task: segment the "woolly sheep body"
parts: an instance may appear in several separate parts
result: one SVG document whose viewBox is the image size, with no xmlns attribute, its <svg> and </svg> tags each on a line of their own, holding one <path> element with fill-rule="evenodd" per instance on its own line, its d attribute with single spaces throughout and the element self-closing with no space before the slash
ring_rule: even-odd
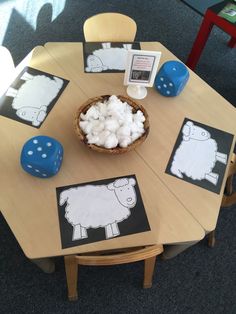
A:
<svg viewBox="0 0 236 314">
<path fill-rule="evenodd" d="M 106 185 L 100 186 L 87 186 L 72 188 L 62 193 L 61 199 L 67 198 L 66 214 L 66 218 L 71 225 L 76 225 L 80 224 L 83 228 L 94 228 L 103 227 L 113 222 L 119 222 L 125 219 L 130 215 L 130 211 L 128 208 L 121 205 L 116 197 L 114 192 L 109 190 Z M 100 195 L 104 195 L 101 203 Z M 93 199 L 93 202 L 90 200 Z M 73 220 L 73 216 L 75 219 Z"/>
<path fill-rule="evenodd" d="M 183 179 L 183 174 L 195 180 L 200 180 L 205 179 L 217 186 L 219 174 L 212 172 L 216 162 L 218 161 L 224 164 L 227 164 L 227 155 L 223 153 L 218 152 L 217 144 L 215 140 L 211 138 L 211 134 L 206 130 L 199 126 L 194 125 L 192 121 L 187 121 L 182 129 L 182 141 L 180 145 L 176 151 L 171 165 L 170 171 L 175 175 Z"/>
<path fill-rule="evenodd" d="M 44 75 L 36 75 L 38 76 L 33 76 L 33 78 L 26 81 L 18 90 L 17 95 L 14 99 L 11 106 L 15 109 L 19 109 L 26 106 L 26 104 L 30 105 L 30 106 L 38 109 L 42 106 L 48 106 L 52 100 L 56 97 L 63 84 L 62 79 L 55 77 L 52 80 Z"/>
<path fill-rule="evenodd" d="M 106 49 L 99 49 L 93 52 L 93 56 L 94 55 L 99 58 L 104 65 L 106 65 L 109 70 L 123 70 L 125 69 L 127 54 L 127 49 L 123 48 L 110 48 Z"/>
<path fill-rule="evenodd" d="M 190 139 L 189 141 L 183 141 L 179 147 L 176 151 L 173 162 L 172 161 L 171 171 L 175 173 L 176 170 L 182 173 L 186 174 L 186 176 L 190 177 L 194 180 L 200 180 L 204 179 L 206 174 L 211 172 L 215 165 L 216 161 L 217 144 L 215 140 L 211 138 L 205 141 L 198 141 Z M 198 151 L 204 151 L 204 154 L 198 154 Z M 206 160 L 206 155 L 207 157 L 207 163 Z M 186 155 L 188 157 L 186 160 Z M 201 169 L 201 171 L 198 170 Z"/>
</svg>

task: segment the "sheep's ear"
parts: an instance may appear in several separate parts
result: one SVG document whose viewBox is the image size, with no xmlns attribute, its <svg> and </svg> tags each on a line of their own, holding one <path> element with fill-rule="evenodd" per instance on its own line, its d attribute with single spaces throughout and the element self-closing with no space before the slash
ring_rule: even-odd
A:
<svg viewBox="0 0 236 314">
<path fill-rule="evenodd" d="M 133 186 L 137 183 L 136 182 L 134 178 L 130 178 L 129 180 L 129 184 L 132 186 Z"/>
<path fill-rule="evenodd" d="M 107 185 L 107 188 L 112 191 L 113 190 L 116 188 L 114 187 L 113 183 L 111 183 Z"/>
<path fill-rule="evenodd" d="M 188 125 L 190 128 L 193 127 L 193 122 L 191 121 L 189 121 L 185 124 Z"/>
<path fill-rule="evenodd" d="M 189 136 L 190 134 L 190 126 L 189 126 L 186 124 L 185 124 L 182 130 L 183 135 L 185 136 Z"/>
</svg>

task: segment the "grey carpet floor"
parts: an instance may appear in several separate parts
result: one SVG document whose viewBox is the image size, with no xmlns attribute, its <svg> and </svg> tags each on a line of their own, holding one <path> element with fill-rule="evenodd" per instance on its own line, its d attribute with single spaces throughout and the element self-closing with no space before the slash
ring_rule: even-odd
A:
<svg viewBox="0 0 236 314">
<path fill-rule="evenodd" d="M 75 303 L 68 303 L 67 298 L 63 258 L 56 258 L 56 272 L 50 275 L 44 274 L 26 259 L 5 221 L 0 214 L 0 313 L 112 313 L 189 313 L 193 314 L 218 313 L 236 313 L 236 248 L 235 235 L 236 225 L 235 206 L 229 209 L 221 209 L 217 231 L 217 246 L 213 249 L 209 249 L 204 240 L 172 260 L 164 262 L 157 260 L 152 289 L 142 290 L 143 267 L 142 263 L 108 267 L 81 267 L 79 274 L 79 286 L 80 300 Z M 51 23 L 52 8 L 50 4 L 45 4 L 40 11 L 37 20 L 37 26 L 36 31 L 15 8 L 12 12 L 5 34 L 1 34 L 3 39 L 3 45 L 9 48 L 16 64 L 36 45 L 51 41 L 83 41 L 82 26 L 87 17 L 100 12 L 116 11 L 129 15 L 136 20 L 138 27 L 137 40 L 144 41 L 159 41 L 185 62 L 201 22 L 202 17 L 178 0 L 160 0 L 101 1 L 97 0 L 67 0 L 63 11 Z M 219 29 L 214 28 L 196 70 L 198 75 L 230 102 L 236 106 L 236 77 L 235 72 L 236 50 L 227 48 L 226 43 L 229 37 Z M 4 3 L 4 9 L 13 2 L 0 0 L 0 9 Z M 29 5 L 32 0 L 19 0 Z M 60 2 L 53 0 L 54 6 Z M 5 23 L 2 18 L 0 24 Z"/>
</svg>

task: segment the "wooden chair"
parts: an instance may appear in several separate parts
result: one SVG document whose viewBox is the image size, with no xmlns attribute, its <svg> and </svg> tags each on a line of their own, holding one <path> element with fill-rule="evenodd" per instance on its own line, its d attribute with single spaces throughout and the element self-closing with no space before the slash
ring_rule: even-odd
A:
<svg viewBox="0 0 236 314">
<path fill-rule="evenodd" d="M 156 256 L 163 252 L 163 245 L 154 245 L 142 248 L 132 248 L 124 250 L 109 251 L 103 252 L 93 253 L 89 255 L 70 255 L 64 257 L 66 274 L 68 291 L 68 297 L 70 301 L 74 301 L 78 299 L 77 287 L 78 269 L 78 265 L 103 266 L 108 266 L 129 263 L 144 260 L 144 275 L 143 288 L 150 288 L 152 285 L 152 278 L 156 260 Z"/>
<path fill-rule="evenodd" d="M 86 20 L 83 27 L 84 35 L 86 42 L 97 42 L 95 41 L 101 42 L 105 41 L 110 42 L 133 42 L 136 34 L 137 28 L 135 21 L 131 18 L 125 15 L 118 13 L 101 13 L 103 14 L 98 14 L 91 17 Z"/>
<path fill-rule="evenodd" d="M 230 207 L 231 205 L 236 204 L 236 190 L 234 193 L 233 190 L 233 178 L 235 173 L 236 175 L 236 155 L 234 154 L 233 154 L 229 168 L 228 175 L 225 188 L 224 194 L 222 200 L 221 207 Z M 210 247 L 214 247 L 216 241 L 215 238 L 215 230 L 214 230 L 208 234 L 208 246 Z"/>
</svg>

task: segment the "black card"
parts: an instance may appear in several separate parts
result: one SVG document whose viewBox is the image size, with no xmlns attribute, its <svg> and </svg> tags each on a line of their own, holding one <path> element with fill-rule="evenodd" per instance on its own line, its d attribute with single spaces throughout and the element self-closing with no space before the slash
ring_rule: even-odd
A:
<svg viewBox="0 0 236 314">
<path fill-rule="evenodd" d="M 165 172 L 178 178 L 201 187 L 213 192 L 219 194 L 220 192 L 233 139 L 233 135 L 223 131 L 186 118 L 185 118 L 181 128 L 174 147 Z"/>
<path fill-rule="evenodd" d="M 128 175 L 124 177 L 119 177 L 61 187 L 56 188 L 60 230 L 62 248 L 66 248 L 105 240 L 147 231 L 151 231 L 148 221 L 140 192 L 137 180 L 135 175 Z"/>
<path fill-rule="evenodd" d="M 25 67 L 23 71 L 18 76 L 10 86 L 4 95 L 0 98 L 0 115 L 4 116 L 22 123 L 38 128 L 40 127 L 66 87 L 69 81 L 57 76 L 28 67 Z"/>
<path fill-rule="evenodd" d="M 125 72 L 126 64 L 127 52 L 129 49 L 133 49 L 140 50 L 140 43 L 137 42 L 129 43 L 110 42 L 104 43 L 93 42 L 83 43 L 84 61 L 84 71 L 87 73 L 102 73 L 100 72 L 110 73 Z"/>
</svg>

